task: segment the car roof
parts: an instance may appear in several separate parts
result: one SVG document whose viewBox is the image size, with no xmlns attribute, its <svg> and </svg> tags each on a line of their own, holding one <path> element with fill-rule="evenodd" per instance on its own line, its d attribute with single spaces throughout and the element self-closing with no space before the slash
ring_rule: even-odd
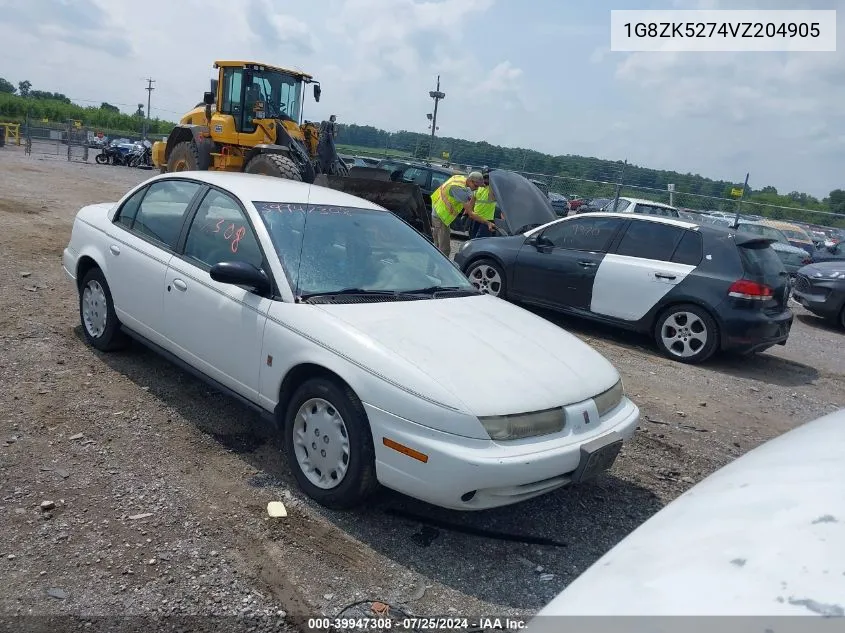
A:
<svg viewBox="0 0 845 633">
<path fill-rule="evenodd" d="M 646 204 L 654 206 L 658 206 L 664 208 L 677 210 L 677 208 L 667 204 L 656 201 L 644 199 L 628 197 L 624 196 L 620 196 L 619 200 L 624 200 L 629 201 L 633 203 L 640 204 Z"/>
<path fill-rule="evenodd" d="M 229 191 L 243 200 L 251 202 L 256 201 L 282 202 L 298 204 L 312 203 L 322 205 L 343 206 L 366 209 L 385 210 L 383 207 L 352 195 L 328 188 L 283 178 L 253 174 L 217 171 L 185 171 L 181 172 L 173 172 L 157 176 L 149 181 L 180 179 L 186 178 L 216 186 Z"/>
<path fill-rule="evenodd" d="M 783 221 L 766 219 L 759 221 L 763 224 L 775 228 L 787 228 L 793 230 L 797 229 L 803 232 L 807 232 L 803 228 L 798 225 L 794 223 Z"/>
<path fill-rule="evenodd" d="M 580 217 L 615 217 L 626 220 L 635 219 L 671 225 L 687 229 L 695 228 L 700 226 L 699 224 L 691 221 L 671 217 L 652 215 L 643 215 L 627 213 L 599 212 L 584 214 L 580 216 L 569 216 L 573 218 Z"/>
</svg>

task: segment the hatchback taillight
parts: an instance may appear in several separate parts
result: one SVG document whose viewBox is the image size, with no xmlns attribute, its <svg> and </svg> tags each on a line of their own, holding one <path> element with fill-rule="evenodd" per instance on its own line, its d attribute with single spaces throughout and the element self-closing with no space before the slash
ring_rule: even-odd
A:
<svg viewBox="0 0 845 633">
<path fill-rule="evenodd" d="M 753 300 L 767 300 L 773 298 L 773 290 L 769 287 L 763 284 L 748 280 L 738 280 L 731 285 L 728 291 L 729 296 L 735 298 Z"/>
</svg>

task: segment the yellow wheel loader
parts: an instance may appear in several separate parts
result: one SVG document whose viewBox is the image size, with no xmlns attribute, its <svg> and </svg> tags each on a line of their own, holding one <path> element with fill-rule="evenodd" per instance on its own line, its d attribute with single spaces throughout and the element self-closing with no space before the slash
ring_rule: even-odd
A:
<svg viewBox="0 0 845 633">
<path fill-rule="evenodd" d="M 426 236 L 431 237 L 430 221 L 419 186 L 390 181 L 387 172 L 374 169 L 355 168 L 352 173 L 338 155 L 335 146 L 335 117 L 318 124 L 303 119 L 306 86 L 313 85 L 313 100 L 320 101 L 321 85 L 309 74 L 261 63 L 241 61 L 216 61 L 217 78 L 211 80 L 211 90 L 204 94 L 203 102 L 184 115 L 165 141 L 157 141 L 152 148 L 152 162 L 162 173 L 201 170 L 234 171 L 278 177 L 331 187 L 377 203 L 399 215 Z"/>
</svg>

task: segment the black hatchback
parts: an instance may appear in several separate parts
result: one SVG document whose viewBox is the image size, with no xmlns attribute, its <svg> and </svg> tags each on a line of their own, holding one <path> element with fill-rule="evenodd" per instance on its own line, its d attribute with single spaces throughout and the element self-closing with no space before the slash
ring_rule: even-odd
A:
<svg viewBox="0 0 845 633">
<path fill-rule="evenodd" d="M 490 294 L 604 322 L 653 336 L 659 349 L 668 357 L 686 363 L 702 362 L 720 350 L 751 354 L 788 341 L 794 313 L 788 308 L 789 290 L 788 275 L 768 238 L 714 226 L 665 217 L 598 212 L 561 219 L 517 235 L 466 241 L 454 259 L 476 288 Z"/>
</svg>

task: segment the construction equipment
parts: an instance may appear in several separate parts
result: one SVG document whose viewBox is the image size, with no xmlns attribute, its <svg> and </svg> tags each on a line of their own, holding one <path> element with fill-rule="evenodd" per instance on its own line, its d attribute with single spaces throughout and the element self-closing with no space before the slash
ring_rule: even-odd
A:
<svg viewBox="0 0 845 633">
<path fill-rule="evenodd" d="M 152 148 L 152 162 L 162 173 L 199 170 L 233 171 L 272 176 L 311 183 L 320 175 L 331 177 L 331 187 L 374 202 L 386 201 L 403 208 L 386 207 L 413 225 L 421 227 L 430 234 L 430 219 L 420 190 L 416 185 L 386 181 L 371 172 L 350 175 L 348 166 L 338 156 L 334 142 L 336 121 L 334 116 L 319 124 L 303 119 L 304 95 L 307 86 L 312 84 L 314 101 L 320 101 L 321 84 L 308 74 L 262 63 L 239 61 L 215 61 L 218 78 L 211 80 L 211 90 L 204 94 L 203 102 L 184 115 L 165 141 L 157 141 Z M 326 179 L 317 182 L 325 186 Z"/>
</svg>

